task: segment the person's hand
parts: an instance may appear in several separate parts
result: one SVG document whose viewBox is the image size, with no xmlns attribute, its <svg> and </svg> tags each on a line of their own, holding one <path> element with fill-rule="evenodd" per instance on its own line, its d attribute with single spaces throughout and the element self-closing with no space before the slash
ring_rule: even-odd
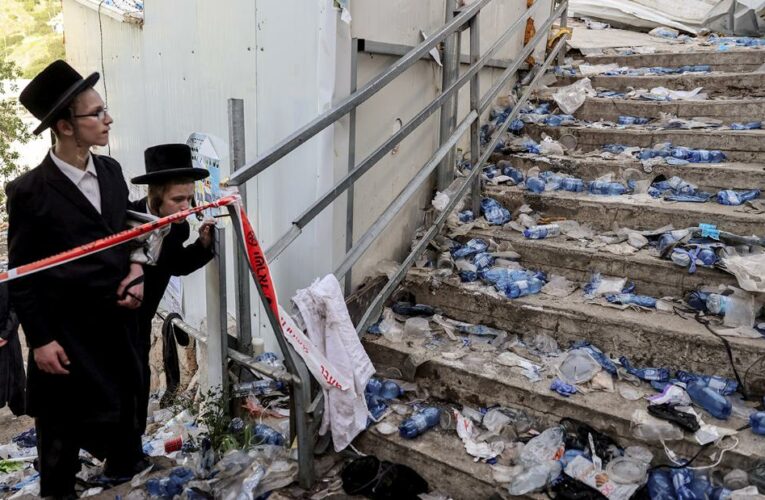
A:
<svg viewBox="0 0 765 500">
<path fill-rule="evenodd" d="M 205 249 L 209 249 L 211 247 L 213 240 L 213 231 L 215 224 L 215 220 L 208 219 L 203 222 L 199 229 L 199 242 Z"/>
<path fill-rule="evenodd" d="M 0 348 L 1 348 L 7 344 L 8 342 L 8 341 L 4 339 L 0 339 Z"/>
<path fill-rule="evenodd" d="M 143 282 L 136 283 L 131 286 L 131 283 L 143 276 L 143 268 L 140 264 L 132 263 L 130 267 L 130 272 L 122 281 L 117 289 L 118 305 L 131 309 L 136 309 L 140 306 L 143 299 L 144 287 Z"/>
<path fill-rule="evenodd" d="M 58 342 L 53 341 L 40 347 L 33 349 L 33 353 L 34 359 L 37 365 L 43 372 L 52 374 L 65 375 L 70 374 L 66 368 L 70 362 L 64 350 Z"/>
</svg>

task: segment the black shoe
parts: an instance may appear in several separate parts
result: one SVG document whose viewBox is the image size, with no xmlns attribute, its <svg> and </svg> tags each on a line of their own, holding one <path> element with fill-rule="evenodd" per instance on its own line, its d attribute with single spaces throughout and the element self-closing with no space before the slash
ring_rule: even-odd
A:
<svg viewBox="0 0 765 500">
<path fill-rule="evenodd" d="M 700 428 L 698 421 L 694 415 L 677 410 L 674 405 L 667 403 L 659 405 L 648 405 L 648 413 L 655 417 L 672 422 L 686 431 L 693 433 L 697 432 Z"/>
<path fill-rule="evenodd" d="M 133 477 L 150 467 L 153 467 L 153 463 L 148 456 L 143 456 L 141 459 L 129 466 L 122 464 L 112 467 L 108 460 L 107 461 L 104 470 L 103 476 L 108 480 L 123 482 L 129 481 Z"/>
</svg>

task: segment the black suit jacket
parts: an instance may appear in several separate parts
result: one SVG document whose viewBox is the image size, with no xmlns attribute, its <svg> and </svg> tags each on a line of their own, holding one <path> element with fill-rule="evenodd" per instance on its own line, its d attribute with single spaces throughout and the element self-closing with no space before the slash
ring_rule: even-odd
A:
<svg viewBox="0 0 765 500">
<path fill-rule="evenodd" d="M 116 421 L 134 413 L 135 387 L 142 383 L 137 341 L 137 313 L 116 305 L 116 289 L 129 270 L 129 248 L 121 245 L 85 258 L 9 282 L 11 299 L 31 349 L 56 340 L 61 344 L 70 360 L 69 375 L 50 375 L 38 370 L 30 351 L 27 391 L 29 415 L 76 419 L 80 422 L 95 421 Z M 40 165 L 9 183 L 6 188 L 9 220 L 9 267 L 13 268 L 111 235 L 125 229 L 128 192 L 120 166 L 112 157 L 94 155 L 102 205 L 100 214 L 74 184 L 59 169 L 48 154 Z"/>
</svg>

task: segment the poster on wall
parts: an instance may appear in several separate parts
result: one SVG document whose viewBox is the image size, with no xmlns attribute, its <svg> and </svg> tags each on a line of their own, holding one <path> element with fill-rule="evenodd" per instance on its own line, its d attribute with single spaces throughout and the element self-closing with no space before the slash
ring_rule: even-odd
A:
<svg viewBox="0 0 765 500">
<path fill-rule="evenodd" d="M 221 165 L 224 160 L 220 151 L 226 150 L 220 147 L 223 142 L 208 134 L 198 132 L 194 132 L 189 137 L 186 143 L 191 148 L 192 154 L 192 162 L 195 167 L 207 169 L 210 173 L 209 177 L 196 183 L 195 190 L 195 200 L 197 204 L 203 204 L 214 200 L 220 198 L 221 192 L 220 188 L 221 176 Z M 220 214 L 220 209 L 212 209 L 204 212 L 204 216 L 209 217 Z"/>
</svg>

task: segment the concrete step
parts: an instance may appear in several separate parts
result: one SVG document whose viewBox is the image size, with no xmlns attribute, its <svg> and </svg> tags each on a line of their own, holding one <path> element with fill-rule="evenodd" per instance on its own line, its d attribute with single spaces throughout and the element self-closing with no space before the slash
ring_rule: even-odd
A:
<svg viewBox="0 0 765 500">
<path fill-rule="evenodd" d="M 695 273 L 691 274 L 684 268 L 677 266 L 672 262 L 652 255 L 645 249 L 631 255 L 617 255 L 601 249 L 584 247 L 580 242 L 560 237 L 537 240 L 525 239 L 522 234 L 506 228 L 474 229 L 465 239 L 475 238 L 492 239 L 497 243 L 508 242 L 521 256 L 520 263 L 525 267 L 544 270 L 549 273 L 562 275 L 576 283 L 582 284 L 588 281 L 592 272 L 599 272 L 605 275 L 624 277 L 636 283 L 638 293 L 659 297 L 684 297 L 686 293 L 705 285 L 735 284 L 736 280 L 732 275 L 716 268 L 698 267 Z"/>
<path fill-rule="evenodd" d="M 655 229 L 670 224 L 677 228 L 695 227 L 700 223 L 716 224 L 719 229 L 741 235 L 749 236 L 753 235 L 764 236 L 765 214 L 753 214 L 740 211 L 741 207 L 719 205 L 715 202 L 701 203 L 675 203 L 653 198 L 647 195 L 600 196 L 587 193 L 573 193 L 560 191 L 535 194 L 516 187 L 500 186 L 487 186 L 484 190 L 485 195 L 493 197 L 513 212 L 523 204 L 528 204 L 535 210 L 548 216 L 570 218 L 602 230 L 612 230 L 614 226 L 645 230 Z"/>
<path fill-rule="evenodd" d="M 600 151 L 603 145 L 612 143 L 638 147 L 649 148 L 659 143 L 671 142 L 674 146 L 683 146 L 691 148 L 716 149 L 725 152 L 729 161 L 754 162 L 765 161 L 765 130 L 715 130 L 711 129 L 695 130 L 651 130 L 641 127 L 619 128 L 594 128 L 571 126 L 552 127 L 527 123 L 522 132 L 537 140 L 541 140 L 542 132 L 556 139 L 569 133 L 577 138 L 577 148 L 585 152 Z"/>
<path fill-rule="evenodd" d="M 428 483 L 432 491 L 436 490 L 447 494 L 454 499 L 466 499 L 510 498 L 508 490 L 493 481 L 490 465 L 482 462 L 474 462 L 472 457 L 465 450 L 463 443 L 454 430 L 443 430 L 437 427 L 412 440 L 402 438 L 397 433 L 390 435 L 383 435 L 372 428 L 363 433 L 353 443 L 361 452 L 376 456 L 380 459 L 403 464 L 417 471 Z M 534 498 L 532 495 L 524 498 Z"/>
<path fill-rule="evenodd" d="M 634 68 L 641 67 L 678 67 L 686 65 L 698 65 L 707 64 L 711 66 L 713 71 L 728 72 L 749 72 L 757 70 L 765 61 L 765 50 L 749 48 L 732 49 L 721 53 L 715 47 L 708 50 L 696 50 L 692 52 L 668 52 L 649 54 L 617 55 L 594 55 L 585 57 L 586 64 L 607 64 L 616 63 L 621 67 L 625 66 Z"/>
<path fill-rule="evenodd" d="M 759 188 L 765 190 L 765 164 L 730 162 L 715 164 L 691 164 L 674 166 L 665 164 L 653 166 L 650 173 L 644 171 L 639 161 L 635 160 L 627 161 L 579 156 L 545 156 L 522 153 L 514 155 L 494 155 L 492 161 L 508 160 L 517 168 L 525 171 L 533 167 L 538 167 L 543 171 L 549 170 L 560 171 L 589 181 L 613 172 L 616 178 L 624 178 L 625 173 L 644 179 L 654 179 L 661 175 L 666 177 L 679 176 L 707 191 L 714 192 L 724 189 L 746 189 Z"/>
<path fill-rule="evenodd" d="M 606 120 L 616 122 L 621 115 L 655 118 L 659 118 L 662 113 L 673 115 L 680 118 L 709 117 L 721 120 L 727 125 L 736 122 L 745 122 L 761 120 L 765 115 L 765 99 L 743 99 L 691 101 L 656 102 L 650 101 L 601 98 L 588 98 L 583 105 L 575 114 L 577 118 L 590 121 Z"/>
<path fill-rule="evenodd" d="M 416 339 L 394 344 L 382 338 L 372 338 L 368 334 L 364 340 L 365 347 L 378 370 L 386 368 L 411 367 L 404 375 L 409 376 L 434 397 L 454 401 L 459 401 L 472 406 L 488 406 L 498 404 L 523 410 L 546 426 L 554 425 L 564 418 L 571 418 L 585 422 L 616 440 L 622 446 L 638 444 L 652 448 L 656 463 L 667 463 L 659 444 L 642 442 L 634 437 L 630 429 L 630 418 L 634 411 L 647 407 L 644 401 L 628 401 L 617 393 L 595 392 L 564 398 L 548 389 L 554 375 L 549 369 L 541 381 L 533 383 L 513 369 L 494 363 L 495 353 L 479 353 L 466 360 L 448 360 L 441 356 L 441 351 L 458 349 L 456 345 L 443 346 L 435 349 L 424 347 L 423 341 Z M 765 438 L 743 431 L 739 437 L 739 445 L 723 457 L 723 468 L 739 467 L 747 470 L 765 451 Z M 668 443 L 671 448 L 682 456 L 690 457 L 700 449 L 692 437 L 687 436 L 682 440 Z M 732 418 L 725 423 L 705 414 L 705 420 L 721 427 L 739 427 L 745 422 Z M 706 455 L 703 463 L 709 463 Z"/>
<path fill-rule="evenodd" d="M 698 87 L 703 87 L 704 91 L 710 95 L 747 98 L 756 97 L 765 97 L 765 73 L 752 73 L 701 73 L 678 75 L 632 76 L 605 76 L 601 75 L 590 77 L 593 88 L 603 88 L 611 90 L 648 89 L 661 86 L 673 90 L 692 90 Z M 559 77 L 557 82 L 559 86 L 572 84 L 581 77 Z"/>
<path fill-rule="evenodd" d="M 531 340 L 537 333 L 545 333 L 556 339 L 563 349 L 576 340 L 588 340 L 615 359 L 624 354 L 638 366 L 664 367 L 726 376 L 732 379 L 735 375 L 721 340 L 693 318 L 655 311 L 622 310 L 587 301 L 580 289 L 564 299 L 541 294 L 511 300 L 490 287 L 477 283 L 464 284 L 456 277 L 440 278 L 420 269 L 409 272 L 404 287 L 414 295 L 418 303 L 425 303 L 441 309 L 446 316 L 472 323 L 483 324 L 518 334 L 521 339 Z M 747 388 L 757 395 L 765 392 L 765 374 L 761 369 L 761 358 L 765 353 L 765 340 L 728 337 L 739 374 L 743 378 L 747 369 L 753 367 L 746 379 Z"/>
</svg>

